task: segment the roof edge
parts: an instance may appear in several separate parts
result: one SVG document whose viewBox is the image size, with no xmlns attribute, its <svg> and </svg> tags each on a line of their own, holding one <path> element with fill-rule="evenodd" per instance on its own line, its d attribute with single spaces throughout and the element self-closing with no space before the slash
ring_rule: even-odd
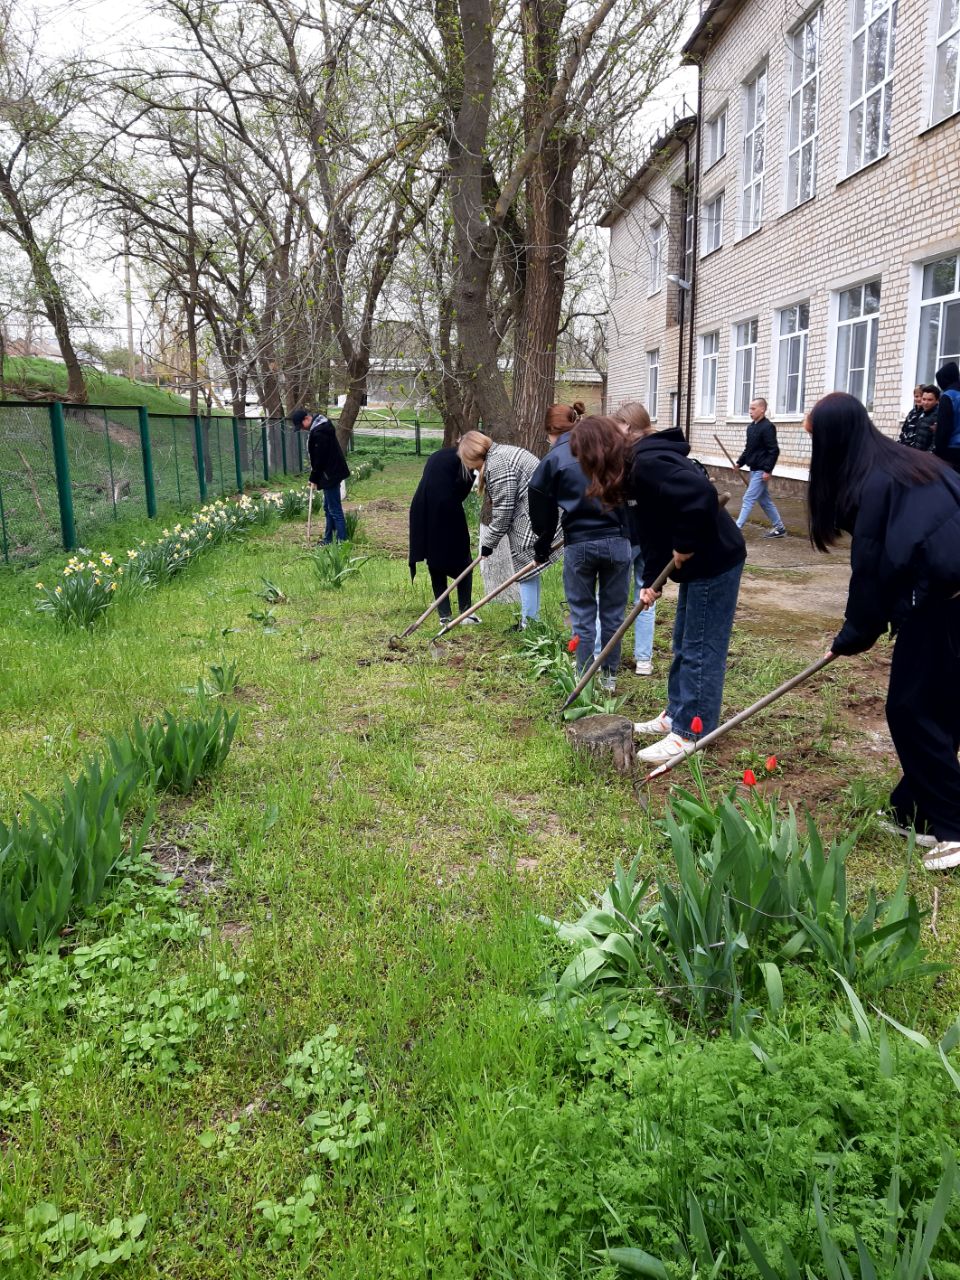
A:
<svg viewBox="0 0 960 1280">
<path fill-rule="evenodd" d="M 729 21 L 744 4 L 746 0 L 711 0 L 693 32 L 681 49 L 681 65 L 697 65 L 708 50 L 713 39 L 723 31 Z"/>
<path fill-rule="evenodd" d="M 608 228 L 624 214 L 643 184 L 644 180 L 660 161 L 664 161 L 672 157 L 681 144 L 689 139 L 694 134 L 697 124 L 697 115 L 689 115 L 681 118 L 651 144 L 646 158 L 640 168 L 598 220 L 596 226 Z"/>
</svg>

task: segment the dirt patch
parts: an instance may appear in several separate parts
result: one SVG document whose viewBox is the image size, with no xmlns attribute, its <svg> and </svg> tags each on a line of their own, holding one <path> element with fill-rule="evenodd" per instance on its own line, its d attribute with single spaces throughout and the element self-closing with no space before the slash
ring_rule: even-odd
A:
<svg viewBox="0 0 960 1280">
<path fill-rule="evenodd" d="M 145 845 L 145 849 L 160 870 L 179 882 L 178 891 L 183 903 L 194 903 L 208 900 L 221 895 L 226 887 L 226 878 L 211 859 L 193 854 L 191 847 L 191 836 L 198 828 L 194 825 L 188 825 L 183 828 L 169 831 L 158 841 Z"/>
</svg>

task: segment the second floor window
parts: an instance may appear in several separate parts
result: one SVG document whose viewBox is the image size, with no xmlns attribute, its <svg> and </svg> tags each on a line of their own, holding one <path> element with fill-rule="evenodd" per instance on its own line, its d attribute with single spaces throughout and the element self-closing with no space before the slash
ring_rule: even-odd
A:
<svg viewBox="0 0 960 1280">
<path fill-rule="evenodd" d="M 705 129 L 705 147 L 704 168 L 709 169 L 722 158 L 726 151 L 726 139 L 727 111 L 725 106 L 717 115 L 707 122 Z"/>
<path fill-rule="evenodd" d="M 960 110 L 960 0 L 939 0 L 939 11 L 936 38 L 935 66 L 931 122 L 935 124 Z"/>
<path fill-rule="evenodd" d="M 816 186 L 816 162 L 822 10 L 817 10 L 792 35 L 790 41 L 791 78 L 788 118 L 787 207 L 792 208 L 813 197 Z"/>
<path fill-rule="evenodd" d="M 716 414 L 717 384 L 719 349 L 719 331 L 701 335 L 700 342 L 699 398 L 698 411 L 701 417 L 713 418 Z"/>
<path fill-rule="evenodd" d="M 656 421 L 658 409 L 659 373 L 659 349 L 647 352 L 647 369 L 648 377 L 647 400 L 647 410 L 651 419 Z"/>
<path fill-rule="evenodd" d="M 763 207 L 763 187 L 765 148 L 766 98 L 767 72 L 765 67 L 756 77 L 745 85 L 744 94 L 742 189 L 739 236 L 746 236 L 761 226 Z"/>
<path fill-rule="evenodd" d="M 960 360 L 960 254 L 954 254 L 925 265 L 923 273 L 917 377 L 919 383 L 933 383 L 935 370 L 948 360 Z"/>
<path fill-rule="evenodd" d="M 750 404 L 754 398 L 758 328 L 758 319 L 751 319 L 735 325 L 734 334 L 733 395 L 732 409 L 735 416 L 747 418 Z"/>
<path fill-rule="evenodd" d="M 712 200 L 704 205 L 703 212 L 701 256 L 705 256 L 722 247 L 723 213 L 724 198 L 722 192 Z"/>
<path fill-rule="evenodd" d="M 650 228 L 650 258 L 649 293 L 654 294 L 662 288 L 664 256 L 666 242 L 666 224 L 662 218 Z"/>
<path fill-rule="evenodd" d="M 804 406 L 807 345 L 809 326 L 809 303 L 801 302 L 778 312 L 777 339 L 777 381 L 776 410 L 779 415 L 801 415 Z"/>
<path fill-rule="evenodd" d="M 852 173 L 887 153 L 893 96 L 893 79 L 897 17 L 897 0 L 854 0 L 853 35 L 851 58 L 850 102 L 848 110 L 846 172 Z"/>
<path fill-rule="evenodd" d="M 837 332 L 836 387 L 859 398 L 868 410 L 873 408 L 875 386 L 880 300 L 880 281 L 874 281 L 839 293 L 838 327 Z"/>
</svg>

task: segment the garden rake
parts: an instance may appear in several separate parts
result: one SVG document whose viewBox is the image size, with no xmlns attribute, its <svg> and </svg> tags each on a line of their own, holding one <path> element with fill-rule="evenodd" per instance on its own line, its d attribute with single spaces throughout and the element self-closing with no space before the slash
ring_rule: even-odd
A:
<svg viewBox="0 0 960 1280">
<path fill-rule="evenodd" d="M 425 611 L 399 635 L 391 637 L 388 644 L 391 649 L 401 648 L 401 641 L 417 630 L 427 619 L 452 593 L 457 586 L 480 565 L 482 557 L 478 556 L 463 571 L 442 594 L 436 597 Z"/>
<path fill-rule="evenodd" d="M 732 468 L 736 473 L 744 486 L 746 487 L 749 482 L 743 474 L 742 470 L 736 464 L 718 436 L 714 434 L 714 439 L 719 446 L 726 457 Z"/>
<path fill-rule="evenodd" d="M 509 577 L 477 603 L 444 625 L 433 639 L 439 639 L 468 616 L 475 613 L 507 588 L 520 580 L 537 568 L 543 568 L 534 560 Z M 550 548 L 550 556 L 563 546 L 563 542 L 561 538 Z"/>
<path fill-rule="evenodd" d="M 647 607 L 638 599 L 634 606 L 629 610 L 624 620 L 601 651 L 585 669 L 583 674 L 561 709 L 561 714 L 576 701 L 609 654 L 622 639 L 641 612 Z M 651 590 L 662 591 L 671 573 L 676 566 L 673 557 L 654 581 Z M 724 507 L 729 500 L 729 493 L 724 493 L 719 496 L 719 506 Z"/>
<path fill-rule="evenodd" d="M 306 546 L 310 545 L 313 500 L 315 489 L 311 483 L 308 488 L 308 516 L 306 536 Z"/>
<path fill-rule="evenodd" d="M 671 758 L 650 772 L 643 781 L 649 782 L 672 770 L 676 765 L 715 742 L 721 737 L 820 671 L 831 662 L 835 660 L 836 655 L 828 653 L 788 680 L 710 732 L 697 739 L 692 751 L 685 752 Z"/>
</svg>

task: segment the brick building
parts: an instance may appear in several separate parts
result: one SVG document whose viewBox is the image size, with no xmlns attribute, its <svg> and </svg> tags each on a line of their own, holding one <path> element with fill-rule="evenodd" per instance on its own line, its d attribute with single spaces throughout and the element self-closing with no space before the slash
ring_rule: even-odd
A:
<svg viewBox="0 0 960 1280">
<path fill-rule="evenodd" d="M 942 359 L 960 357 L 960 0 L 824 0 L 814 7 L 791 1 L 711 0 L 684 48 L 684 61 L 698 69 L 698 111 L 681 115 L 655 144 L 645 164 L 601 221 L 610 231 L 609 404 L 639 397 L 663 427 L 674 421 L 687 431 L 697 457 L 722 462 L 717 435 L 735 457 L 742 447 L 750 398 L 764 395 L 780 435 L 782 476 L 804 477 L 808 455 L 803 414 L 828 389 L 846 389 L 865 401 L 881 429 L 895 436 L 918 381 L 929 382 Z"/>
</svg>

